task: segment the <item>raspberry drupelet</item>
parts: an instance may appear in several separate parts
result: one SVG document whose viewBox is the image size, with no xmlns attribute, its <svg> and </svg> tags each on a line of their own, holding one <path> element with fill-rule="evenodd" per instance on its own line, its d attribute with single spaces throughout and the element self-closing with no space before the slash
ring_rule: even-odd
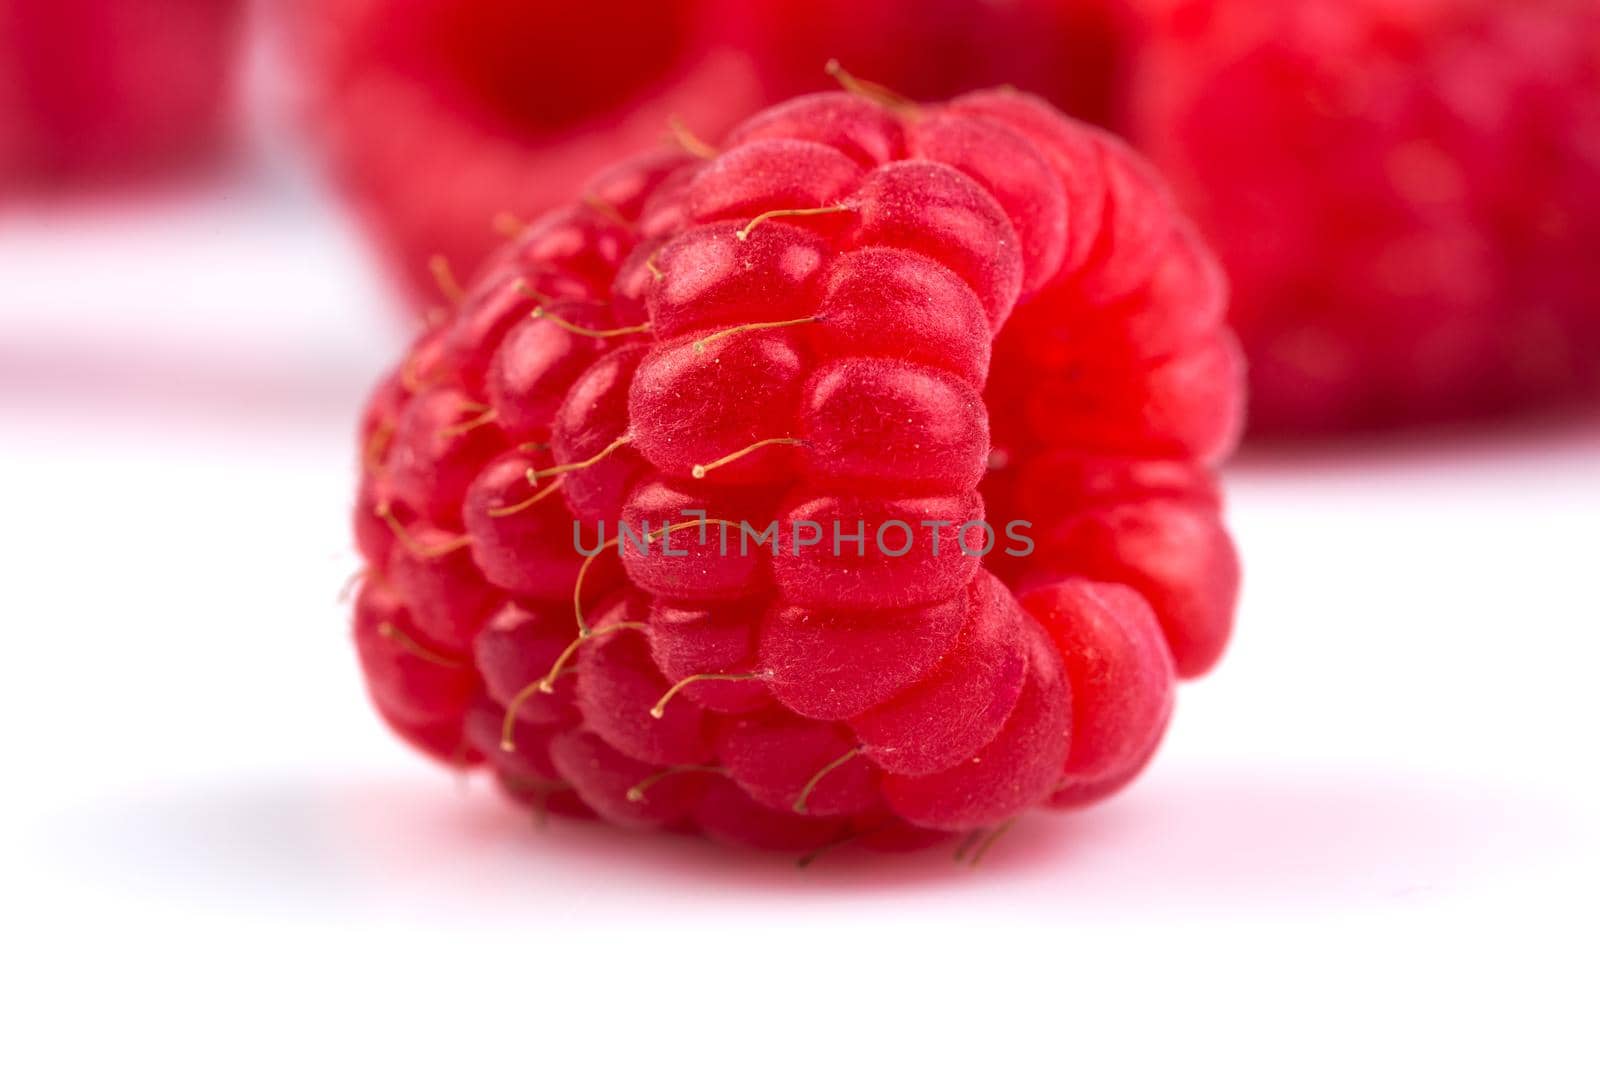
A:
<svg viewBox="0 0 1600 1067">
<path fill-rule="evenodd" d="M 513 797 L 635 828 L 697 831 L 721 842 L 805 853 L 848 840 L 884 851 L 918 847 L 956 832 L 1002 827 L 1029 807 L 1085 805 L 1122 787 L 1151 759 L 1170 715 L 1176 679 L 1205 672 L 1226 644 L 1240 576 L 1212 472 L 1238 437 L 1243 375 L 1219 271 L 1146 166 L 1119 141 L 1024 94 L 1000 89 L 921 106 L 838 72 L 848 91 L 803 96 L 748 119 L 711 158 L 638 156 L 597 177 L 575 204 L 536 221 L 510 242 L 373 395 L 363 422 L 356 536 L 369 568 L 356 604 L 355 637 L 374 703 L 397 733 L 443 762 L 488 765 Z"/>
</svg>

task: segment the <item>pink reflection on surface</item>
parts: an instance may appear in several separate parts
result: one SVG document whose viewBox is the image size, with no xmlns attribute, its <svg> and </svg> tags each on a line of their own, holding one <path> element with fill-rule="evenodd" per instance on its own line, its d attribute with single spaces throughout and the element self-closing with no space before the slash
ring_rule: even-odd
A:
<svg viewBox="0 0 1600 1067">
<path fill-rule="evenodd" d="M 577 912 L 597 918 L 646 908 L 676 911 L 758 907 L 778 899 L 956 898 L 999 893 L 1030 920 L 1125 919 L 1154 915 L 1324 911 L 1410 897 L 1459 896 L 1551 876 L 1555 857 L 1581 840 L 1577 825 L 1559 804 L 1537 792 L 1328 769 L 1190 766 L 1170 769 L 1119 801 L 1078 816 L 1032 814 L 994 847 L 975 870 L 953 864 L 949 848 L 895 857 L 840 847 L 801 871 L 789 859 L 726 849 L 693 839 L 631 833 L 596 824 L 554 819 L 541 828 L 527 813 L 476 787 L 454 797 L 445 782 L 277 778 L 181 789 L 157 788 L 66 813 L 48 825 L 47 855 L 67 873 L 117 893 L 151 894 L 255 909 L 406 910 L 452 925 L 486 913 L 514 923 Z"/>
</svg>

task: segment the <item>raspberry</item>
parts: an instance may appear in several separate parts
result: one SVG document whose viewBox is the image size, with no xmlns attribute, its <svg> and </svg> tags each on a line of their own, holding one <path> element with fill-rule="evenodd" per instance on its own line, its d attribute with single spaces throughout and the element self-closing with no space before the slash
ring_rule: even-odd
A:
<svg viewBox="0 0 1600 1067">
<path fill-rule="evenodd" d="M 498 242 L 491 221 L 512 227 L 569 199 L 578 181 L 623 155 L 659 143 L 669 119 L 676 120 L 686 146 L 699 150 L 698 137 L 719 137 L 750 110 L 808 89 L 826 60 L 843 47 L 842 60 L 933 98 L 1002 81 L 1044 94 L 1074 113 L 1107 122 L 1122 27 L 1122 0 L 1015 0 L 1001 5 L 952 0 L 908 4 L 895 0 L 599 0 L 579 4 L 529 0 L 296 0 L 287 26 L 308 86 L 310 121 L 336 178 L 420 303 L 437 297 L 429 260 L 474 273 Z M 898 130 L 880 123 L 837 130 L 839 141 L 776 145 L 769 131 L 754 151 L 783 153 L 796 181 L 809 181 L 816 165 L 853 185 L 853 177 L 826 146 L 867 167 L 904 154 L 904 147 L 872 139 Z M 590 186 L 595 202 L 651 231 L 660 223 L 644 205 L 672 161 L 659 154 L 652 163 Z M 736 185 L 713 175 L 674 207 L 704 220 L 720 216 L 705 195 L 739 197 Z M 728 204 L 729 217 L 756 214 Z M 1043 227 L 1029 237 L 1053 240 Z"/>
<path fill-rule="evenodd" d="M 430 259 L 472 273 L 503 238 L 494 229 L 497 218 L 513 228 L 569 199 L 577 183 L 624 153 L 657 143 L 670 118 L 690 129 L 717 132 L 761 101 L 755 74 L 741 57 L 717 48 L 722 23 L 740 17 L 738 3 L 692 0 L 612 0 L 583 4 L 511 0 L 296 0 L 286 24 L 309 91 L 309 118 L 336 182 L 362 212 L 369 229 L 418 300 L 434 298 Z M 638 218 L 638 201 L 651 184 L 647 176 L 640 187 L 612 181 L 595 186 L 596 202 Z M 596 56 L 596 43 L 604 41 L 604 62 Z"/>
<path fill-rule="evenodd" d="M 1591 257 L 1600 229 L 1593 191 L 1600 184 L 1600 9 L 1588 0 L 1534 0 L 1510 5 L 1474 0 L 1310 0 L 1294 4 L 1261 4 L 1247 0 L 1151 0 L 1149 36 L 1130 89 L 1136 141 L 1154 156 L 1213 240 L 1236 286 L 1235 319 L 1251 356 L 1252 428 L 1280 434 L 1389 427 L 1430 420 L 1485 416 L 1600 391 L 1600 329 Z"/>
<path fill-rule="evenodd" d="M 1010 85 L 1045 98 L 1062 111 L 1104 127 L 1117 118 L 1116 91 L 1131 23 L 1128 0 L 1006 0 L 1002 3 L 975 3 L 970 0 L 921 0 L 913 5 L 895 0 L 767 0 L 762 5 L 770 14 L 757 29 L 761 36 L 750 47 L 765 63 L 780 69 L 788 86 L 805 86 L 821 64 L 832 56 L 850 70 L 869 72 L 874 79 L 920 99 L 936 99 L 992 85 Z"/>
<path fill-rule="evenodd" d="M 740 845 L 806 852 L 850 840 L 891 852 L 1006 823 L 1033 805 L 1078 806 L 1115 792 L 1151 759 L 1170 714 L 1175 678 L 1203 672 L 1223 651 L 1239 577 L 1211 472 L 1236 437 L 1241 372 L 1216 268 L 1144 165 L 1121 143 L 1015 91 L 982 92 L 921 106 L 843 77 L 856 91 L 800 97 L 746 121 L 712 159 L 643 157 L 604 173 L 577 209 L 559 208 L 532 231 L 569 233 L 561 243 L 514 242 L 376 390 L 363 419 L 357 539 L 370 570 L 355 615 L 356 641 L 378 711 L 406 739 L 441 760 L 487 763 L 512 798 L 640 829 L 689 830 Z M 592 202 L 600 187 L 628 191 L 602 213 Z M 1035 400 L 1055 395 L 1063 417 L 1051 422 Z"/>
<path fill-rule="evenodd" d="M 244 6 L 240 0 L 52 0 L 48 3 L 0 0 L 0 185 L 149 174 L 200 161 L 217 153 L 226 135 L 230 94 Z"/>
</svg>

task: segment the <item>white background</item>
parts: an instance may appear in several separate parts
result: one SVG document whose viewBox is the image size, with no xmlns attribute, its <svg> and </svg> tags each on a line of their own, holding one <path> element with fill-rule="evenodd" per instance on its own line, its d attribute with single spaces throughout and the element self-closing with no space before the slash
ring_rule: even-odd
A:
<svg viewBox="0 0 1600 1067">
<path fill-rule="evenodd" d="M 1566 424 L 1292 456 L 1248 455 L 1230 472 L 1231 518 L 1248 566 L 1238 634 L 1223 668 L 1183 692 L 1175 731 L 1149 774 L 1116 801 L 1083 815 L 1028 817 L 973 871 L 940 852 L 901 858 L 837 851 L 803 872 L 786 861 L 557 821 L 540 830 L 480 782 L 459 782 L 400 748 L 365 706 L 337 592 L 356 567 L 346 529 L 360 393 L 404 336 L 350 233 L 298 178 L 269 173 L 134 203 L 64 204 L 0 218 L 0 700 L 0 865 L 5 993 L 0 1052 L 8 1063 L 461 1062 L 920 1062 L 1438 1062 L 1594 1062 L 1600 877 L 1600 623 L 1600 426 Z"/>
</svg>

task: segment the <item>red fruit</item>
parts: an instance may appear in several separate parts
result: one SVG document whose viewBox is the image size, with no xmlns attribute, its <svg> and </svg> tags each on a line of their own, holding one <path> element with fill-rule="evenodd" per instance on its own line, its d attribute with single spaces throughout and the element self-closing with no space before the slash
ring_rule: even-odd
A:
<svg viewBox="0 0 1600 1067">
<path fill-rule="evenodd" d="M 473 659 L 493 705 L 510 710 L 516 723 L 542 727 L 575 725 L 579 717 L 574 676 L 567 674 L 555 679 L 549 693 L 542 691 L 537 684 L 545 676 L 547 665 L 554 662 L 571 641 L 566 613 L 546 610 L 534 611 L 512 601 L 501 606 L 481 628 L 473 644 Z M 494 733 L 484 747 L 498 751 L 501 733 Z M 496 727 L 503 728 L 504 712 L 495 721 Z"/>
<path fill-rule="evenodd" d="M 451 386 L 435 386 L 423 389 L 408 400 L 396 418 L 383 467 L 385 485 L 394 498 L 440 525 L 460 525 L 461 507 L 469 489 L 485 463 L 504 448 L 504 437 L 495 425 L 481 421 L 489 407 Z"/>
<path fill-rule="evenodd" d="M 1591 260 L 1600 234 L 1600 71 L 1600 8 L 1588 0 L 1525 0 L 1514 5 L 1473 0 L 1312 0 L 1267 5 L 1252 0 L 1154 0 L 1137 76 L 1129 81 L 1136 139 L 1161 165 L 1218 249 L 1236 288 L 1235 319 L 1250 355 L 1252 426 L 1262 433 L 1291 434 L 1374 428 L 1506 412 L 1600 393 L 1600 289 Z"/>
<path fill-rule="evenodd" d="M 490 582 L 512 594 L 537 599 L 558 600 L 575 584 L 582 559 L 572 549 L 572 514 L 554 485 L 530 484 L 527 475 L 539 467 L 538 453 L 512 449 L 485 466 L 469 488 L 462 509 L 473 562 Z"/>
<path fill-rule="evenodd" d="M 467 711 L 479 698 L 479 680 L 466 657 L 430 645 L 419 638 L 402 602 L 391 588 L 371 578 L 364 581 L 356 600 L 353 627 L 354 639 L 370 696 L 385 721 L 404 738 L 435 758 L 452 763 L 477 758 L 466 746 L 464 733 Z"/>
<path fill-rule="evenodd" d="M 1068 749 L 1072 695 L 1063 675 L 1060 659 L 1036 623 L 1027 619 L 1017 635 L 1026 663 L 1021 692 L 997 736 L 975 754 L 946 769 L 923 775 L 888 774 L 882 788 L 889 808 L 915 826 L 945 830 L 966 830 L 1004 822 L 1031 804 L 1057 782 Z"/>
<path fill-rule="evenodd" d="M 567 787 L 551 758 L 550 747 L 554 737 L 565 731 L 561 726 L 538 725 L 519 715 L 514 720 L 511 733 L 512 747 L 508 748 L 502 744 L 505 734 L 504 713 L 493 701 L 479 700 L 474 703 L 467 713 L 465 728 L 468 743 L 477 751 L 486 754 L 486 761 L 509 792 L 554 792 Z"/>
<path fill-rule="evenodd" d="M 796 435 L 807 443 L 800 457 L 810 480 L 863 490 L 890 485 L 935 493 L 968 491 L 976 487 L 985 472 L 990 445 L 986 413 L 979 392 L 960 377 L 938 369 L 893 360 L 846 358 L 822 366 L 807 380 Z"/>
<path fill-rule="evenodd" d="M 631 447 L 617 444 L 627 436 L 629 425 L 629 391 L 633 373 L 643 352 L 640 345 L 627 345 L 608 352 L 596 359 L 567 392 L 550 429 L 549 455 L 558 467 L 573 467 L 560 474 L 561 493 L 574 514 L 589 524 L 615 520 L 632 486 L 646 470 Z M 604 462 L 593 463 L 593 457 L 604 455 Z M 536 483 L 547 489 L 547 483 Z"/>
<path fill-rule="evenodd" d="M 911 131 L 911 154 L 947 164 L 972 177 L 999 202 L 1020 241 L 1025 272 L 1021 293 L 1032 296 L 1057 273 L 1065 253 L 1067 232 L 1066 196 L 1061 184 L 1057 182 L 1046 158 L 1022 135 L 1001 122 L 988 121 L 971 114 L 953 114 L 919 122 Z"/>
<path fill-rule="evenodd" d="M 640 829 L 672 826 L 686 819 L 707 786 L 702 775 L 671 775 L 651 783 L 655 768 L 618 753 L 597 736 L 579 729 L 556 736 L 549 744 L 549 757 L 561 778 L 572 785 L 584 802 L 604 819 L 622 826 Z"/>
<path fill-rule="evenodd" d="M 754 673 L 757 656 L 756 638 L 764 597 L 730 603 L 678 602 L 660 598 L 653 600 L 647 625 L 652 657 L 664 675 L 678 679 L 695 675 L 745 675 Z M 706 680 L 684 689 L 684 697 L 713 711 L 740 713 L 762 708 L 772 701 L 765 684 L 758 680 Z"/>
<path fill-rule="evenodd" d="M 288 37 L 307 86 L 311 124 L 336 180 L 420 304 L 438 301 L 429 259 L 442 254 L 465 278 L 476 273 L 506 232 L 573 197 L 581 179 L 631 152 L 659 151 L 601 174 L 566 218 L 586 227 L 624 219 L 648 237 L 681 227 L 686 217 L 747 219 L 769 207 L 822 206 L 859 183 L 854 169 L 906 157 L 905 130 L 870 104 L 834 96 L 795 102 L 746 122 L 711 167 L 675 173 L 660 154 L 672 122 L 691 133 L 682 142 L 720 138 L 755 107 L 811 90 L 830 58 L 920 95 L 935 98 L 1001 82 L 1041 94 L 1076 114 L 1108 122 L 1125 21 L 1122 0 L 1010 0 L 1002 5 L 945 0 L 909 4 L 899 0 L 596 0 L 580 4 L 541 0 L 300 0 L 289 6 Z M 1027 164 L 1014 170 L 1010 130 L 960 126 L 957 144 L 937 121 L 927 124 L 922 158 L 955 161 L 950 152 L 995 171 L 1000 203 L 1060 215 L 1060 204 L 1020 191 L 1031 182 Z M 1044 274 L 1061 239 L 1055 222 L 1027 228 Z M 588 256 L 585 283 L 614 272 Z M 526 251 L 562 268 L 573 265 L 536 249 Z"/>
<path fill-rule="evenodd" d="M 572 197 L 582 179 L 634 151 L 662 144 L 671 118 L 714 135 L 761 100 L 755 72 L 743 58 L 716 48 L 723 23 L 739 16 L 739 3 L 695 0 L 604 0 L 581 4 L 533 0 L 301 0 L 288 7 L 288 39 L 307 82 L 312 122 L 336 181 L 361 211 L 370 230 L 419 302 L 438 299 L 427 263 L 440 254 L 466 278 L 500 242 L 494 222 L 514 228 Z M 641 190 L 612 188 L 599 202 L 605 210 L 635 221 L 646 197 Z M 604 42 L 604 61 L 597 61 L 596 42 Z M 573 209 L 602 217 L 590 204 Z"/>
<path fill-rule="evenodd" d="M 603 259 L 620 265 L 611 300 L 538 304 L 492 344 L 423 345 L 432 385 L 403 374 L 375 395 L 364 418 L 362 498 L 380 501 L 359 531 L 388 597 L 381 607 L 426 654 L 411 664 L 358 618 L 358 636 L 377 700 L 393 720 L 456 730 L 515 794 L 572 786 L 571 808 L 636 828 L 693 829 L 720 841 L 801 851 L 853 840 L 888 850 L 936 842 L 947 832 L 1000 825 L 1038 803 L 1081 804 L 1121 787 L 1152 754 L 1168 719 L 1174 673 L 1198 674 L 1222 652 L 1239 577 L 1210 470 L 1232 447 L 1241 381 L 1214 264 L 1128 149 L 1025 98 L 999 91 L 928 107 L 835 94 L 806 98 L 746 122 L 729 154 L 663 174 L 647 162 L 610 172 L 617 203 L 653 216 L 660 231 Z M 495 336 L 478 326 L 505 282 L 486 275 L 436 336 Z M 554 248 L 519 260 L 527 276 L 567 275 L 603 292 L 595 261 Z M 1060 397 L 1060 422 L 1041 417 L 1037 396 Z"/>
<path fill-rule="evenodd" d="M 798 852 L 815 850 L 840 839 L 849 827 L 843 820 L 778 811 L 763 805 L 731 781 L 715 780 L 708 787 L 695 812 L 695 820 L 702 833 L 720 843 L 775 851 Z"/>
<path fill-rule="evenodd" d="M 905 131 L 895 116 L 874 102 L 858 97 L 829 92 L 805 95 L 767 109 L 741 123 L 725 138 L 725 148 L 731 152 L 746 145 L 764 142 L 823 144 L 865 167 L 877 166 L 905 156 Z"/>
<path fill-rule="evenodd" d="M 737 450 L 756 440 L 800 437 L 801 423 L 795 419 L 805 360 L 798 342 L 775 330 L 738 335 L 708 351 L 697 351 L 693 341 L 662 348 L 644 359 L 634 377 L 628 401 L 637 429 L 632 444 L 655 468 L 691 478 L 694 468 Z M 787 471 L 801 458 L 790 449 L 771 449 L 704 475 L 712 484 L 769 482 Z"/>
<path fill-rule="evenodd" d="M 858 246 L 886 245 L 921 254 L 955 272 L 979 298 L 994 334 L 1009 315 L 1021 290 L 1025 270 L 1020 241 L 1000 202 L 971 176 L 944 164 L 912 159 L 892 162 L 872 171 L 858 195 L 859 222 L 851 242 Z"/>
<path fill-rule="evenodd" d="M 824 349 L 862 357 L 901 359 L 942 367 L 974 384 L 981 383 L 988 375 L 992 329 L 976 293 L 953 271 L 915 252 L 888 247 L 871 247 L 842 254 L 835 260 L 824 290 L 817 331 L 825 336 Z M 885 303 L 897 307 L 897 314 L 885 320 L 880 312 Z"/>
<path fill-rule="evenodd" d="M 555 301 L 542 304 L 530 297 L 513 312 L 514 321 L 488 350 L 492 357 L 487 368 L 486 395 L 497 413 L 497 421 L 508 433 L 537 438 L 545 435 L 560 402 L 574 381 L 590 366 L 601 349 L 597 341 L 555 324 L 551 316 L 599 332 L 614 326 L 606 306 L 588 301 Z M 536 307 L 545 313 L 536 319 L 532 314 Z"/>
<path fill-rule="evenodd" d="M 707 601 L 739 600 L 767 590 L 772 578 L 762 551 L 744 551 L 737 535 L 729 537 L 727 528 L 719 524 L 699 528 L 699 518 L 685 518 L 686 514 L 751 517 L 757 526 L 771 514 L 771 507 L 755 496 L 728 491 L 700 490 L 697 486 L 654 479 L 639 485 L 624 506 L 619 526 L 619 551 L 632 583 L 655 596 L 674 599 L 691 598 Z"/>
<path fill-rule="evenodd" d="M 687 190 L 687 207 L 692 217 L 702 222 L 724 219 L 747 220 L 768 210 L 819 209 L 836 204 L 861 183 L 862 168 L 838 149 L 804 140 L 763 138 L 727 150 L 696 173 Z"/>
<path fill-rule="evenodd" d="M 807 607 L 893 609 L 946 600 L 959 594 L 980 567 L 981 530 L 974 525 L 984 520 L 982 496 L 975 492 L 963 495 L 890 499 L 854 494 L 815 496 L 799 492 L 778 515 L 784 538 L 772 565 L 774 582 L 787 600 Z M 936 551 L 932 543 L 942 528 L 944 534 Z"/>
<path fill-rule="evenodd" d="M 616 625 L 626 621 L 643 622 L 646 616 L 637 598 L 598 615 L 594 636 L 583 644 L 577 662 L 577 701 L 585 726 L 618 751 L 634 759 L 658 766 L 705 763 L 711 755 L 710 727 L 703 709 L 682 695 L 675 695 L 663 705 L 659 702 L 670 690 L 670 682 L 661 675 L 651 658 L 647 639 L 638 629 L 615 629 Z"/>
<path fill-rule="evenodd" d="M 732 222 L 693 227 L 668 241 L 655 256 L 662 277 L 652 286 L 647 308 L 654 335 L 669 338 L 695 331 L 714 332 L 717 327 L 748 322 L 791 322 L 814 315 L 816 304 L 813 288 L 818 284 L 832 248 L 821 234 L 779 221 L 765 224 L 749 231 Z M 702 348 L 707 347 L 705 335 L 695 338 Z"/>
<path fill-rule="evenodd" d="M 1025 652 L 1017 638 L 1024 621 L 1015 599 L 999 580 L 981 573 L 968 591 L 967 616 L 961 633 L 939 663 L 912 688 L 848 720 L 874 762 L 890 773 L 924 776 L 967 760 L 995 738 L 1010 716 L 1024 684 Z"/>
<path fill-rule="evenodd" d="M 759 55 L 803 91 L 828 58 L 917 99 L 940 99 L 981 87 L 1006 84 L 1047 100 L 1062 111 L 1107 125 L 1117 113 L 1116 89 L 1130 6 L 1125 0 L 1008 0 L 990 3 L 955 0 L 766 0 Z"/>
<path fill-rule="evenodd" d="M 1073 695 L 1071 744 L 1056 792 L 1049 799 L 1053 807 L 1077 807 L 1098 800 L 1122 787 L 1146 765 L 1163 736 L 1174 698 L 1174 671 L 1154 616 L 1146 602 L 1127 587 L 1069 579 L 1022 597 L 1024 606 L 1042 625 L 1062 659 Z"/>
<path fill-rule="evenodd" d="M 1240 579 L 1238 557 L 1215 508 L 1184 501 L 1152 499 L 1113 504 L 1066 520 L 1043 532 L 1034 566 L 1035 574 L 1058 576 L 1082 575 L 1105 581 L 1121 583 L 1142 593 L 1160 620 L 1181 676 L 1191 678 L 1209 669 L 1220 656 L 1232 629 L 1231 601 Z"/>
<path fill-rule="evenodd" d="M 800 719 L 781 708 L 729 719 L 719 732 L 715 751 L 732 780 L 754 800 L 777 811 L 807 814 L 820 817 L 865 814 L 881 809 L 877 785 L 879 773 L 872 760 L 857 758 L 862 752 L 849 728 Z"/>
<path fill-rule="evenodd" d="M 21 182 L 49 183 L 144 175 L 204 161 L 219 154 L 227 135 L 244 3 L 233 0 L 0 0 L 0 186 Z"/>
<path fill-rule="evenodd" d="M 780 701 L 804 717 L 827 720 L 846 719 L 872 709 L 931 673 L 957 643 L 970 613 L 968 597 L 963 595 L 900 611 L 855 612 L 849 609 L 827 610 L 775 601 L 769 608 L 760 637 L 760 661 L 768 673 L 767 687 Z"/>
<path fill-rule="evenodd" d="M 423 636 L 451 650 L 465 650 L 501 596 L 474 566 L 463 536 L 416 522 L 407 527 L 400 526 L 384 572 L 399 597 L 409 606 L 411 618 Z"/>
</svg>

